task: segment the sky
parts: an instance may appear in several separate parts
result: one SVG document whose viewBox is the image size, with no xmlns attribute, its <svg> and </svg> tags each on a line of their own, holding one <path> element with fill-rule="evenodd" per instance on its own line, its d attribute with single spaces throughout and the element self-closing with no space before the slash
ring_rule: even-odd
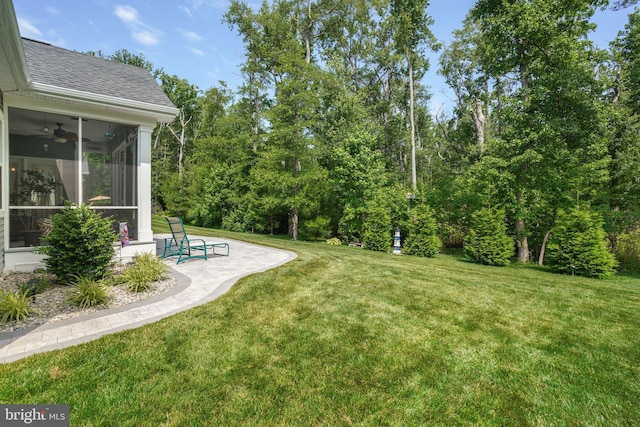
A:
<svg viewBox="0 0 640 427">
<path fill-rule="evenodd" d="M 224 81 L 233 90 L 241 84 L 240 66 L 243 61 L 243 44 L 237 33 L 221 20 L 229 4 L 228 0 L 68 0 L 61 1 L 41 0 L 12 0 L 22 36 L 78 52 L 101 51 L 107 56 L 121 49 L 143 55 L 153 66 L 184 79 L 204 90 L 217 85 L 219 80 Z M 463 19 L 476 0 L 431 0 L 428 12 L 435 21 L 431 31 L 443 44 L 451 41 L 452 31 L 461 27 Z M 598 11 L 594 17 L 598 27 L 592 38 L 598 47 L 604 48 L 625 26 L 630 8 L 622 11 Z M 437 53 L 431 56 L 431 67 L 423 82 L 432 89 L 431 110 L 449 109 L 454 100 L 452 93 L 437 74 Z M 248 4 L 258 8 L 259 0 L 249 0 Z"/>
</svg>

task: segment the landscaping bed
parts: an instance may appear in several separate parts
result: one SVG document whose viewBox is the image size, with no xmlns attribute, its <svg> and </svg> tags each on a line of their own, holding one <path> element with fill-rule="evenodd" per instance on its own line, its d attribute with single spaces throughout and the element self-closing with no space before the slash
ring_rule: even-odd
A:
<svg viewBox="0 0 640 427">
<path fill-rule="evenodd" d="M 107 303 L 85 308 L 73 304 L 67 301 L 70 292 L 72 287 L 68 285 L 53 284 L 41 293 L 37 294 L 29 306 L 31 313 L 26 319 L 8 322 L 0 322 L 0 333 L 15 331 L 20 329 L 36 327 L 50 322 L 68 319 L 104 310 L 122 306 L 147 299 L 167 291 L 177 284 L 175 278 L 169 274 L 164 280 L 153 282 L 148 289 L 142 292 L 134 292 L 128 289 L 126 283 L 115 286 L 107 286 L 109 298 Z M 26 283 L 34 277 L 55 281 L 55 277 L 49 278 L 48 275 L 29 273 L 19 273 L 13 272 L 0 277 L 0 290 L 7 293 L 19 290 L 19 285 Z"/>
</svg>

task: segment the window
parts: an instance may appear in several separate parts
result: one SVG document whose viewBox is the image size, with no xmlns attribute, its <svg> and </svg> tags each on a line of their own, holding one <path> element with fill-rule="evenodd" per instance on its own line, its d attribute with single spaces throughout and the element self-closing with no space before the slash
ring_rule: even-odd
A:
<svg viewBox="0 0 640 427">
<path fill-rule="evenodd" d="M 10 130 L 9 140 L 10 212 L 10 247 L 20 247 L 38 244 L 38 240 L 30 240 L 28 235 L 31 230 L 41 233 L 46 219 L 63 207 L 66 201 L 77 203 L 81 201 L 113 218 L 115 231 L 120 222 L 128 222 L 132 241 L 137 238 L 137 127 L 115 123 L 14 108 L 9 108 L 8 123 Z"/>
</svg>

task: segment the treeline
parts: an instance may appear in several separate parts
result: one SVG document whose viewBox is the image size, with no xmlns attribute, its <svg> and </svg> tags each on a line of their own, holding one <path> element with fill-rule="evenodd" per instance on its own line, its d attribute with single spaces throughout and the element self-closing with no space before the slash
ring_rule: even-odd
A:
<svg viewBox="0 0 640 427">
<path fill-rule="evenodd" d="M 344 243 L 362 241 L 367 219 L 385 212 L 390 218 L 389 243 L 396 226 L 405 234 L 410 228 L 408 208 L 428 207 L 435 219 L 438 236 L 446 247 L 461 246 L 475 213 L 483 209 L 504 211 L 507 230 L 515 240 L 519 261 L 538 259 L 560 214 L 575 208 L 596 213 L 603 221 L 612 249 L 620 235 L 638 228 L 640 192 L 640 13 L 630 12 L 627 25 L 607 50 L 597 49 L 588 38 L 595 8 L 609 6 L 606 0 L 566 0 L 477 1 L 451 43 L 441 47 L 431 32 L 428 0 L 278 0 L 264 3 L 257 12 L 241 1 L 232 0 L 224 19 L 244 40 L 243 85 L 233 92 L 223 84 L 203 92 L 185 80 L 159 72 L 159 80 L 181 113 L 173 123 L 157 128 L 153 149 L 153 193 L 157 209 L 169 211 L 196 225 L 262 233 L 288 233 L 295 239 L 339 237 Z M 431 115 L 428 105 L 429 91 L 422 78 L 429 66 L 437 66 L 456 97 L 453 113 Z M 428 64 L 427 50 L 440 50 L 439 64 Z M 615 12 L 625 19 L 625 9 Z"/>
</svg>

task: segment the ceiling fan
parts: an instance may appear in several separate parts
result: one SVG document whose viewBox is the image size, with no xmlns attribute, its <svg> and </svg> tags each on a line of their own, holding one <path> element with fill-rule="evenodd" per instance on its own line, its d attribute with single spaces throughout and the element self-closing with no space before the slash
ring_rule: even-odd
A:
<svg viewBox="0 0 640 427">
<path fill-rule="evenodd" d="M 65 143 L 68 141 L 73 142 L 78 142 L 78 134 L 70 131 L 66 131 L 62 129 L 63 123 L 55 123 L 58 125 L 58 129 L 54 129 L 53 135 L 54 133 L 54 142 Z M 90 142 L 90 138 L 83 137 L 82 140 L 84 142 Z"/>
<path fill-rule="evenodd" d="M 62 128 L 63 124 L 59 122 L 55 124 L 59 127 L 56 129 L 54 129 L 53 133 L 54 137 L 54 141 L 60 143 L 66 143 L 68 139 L 67 136 L 68 132 L 63 129 Z M 77 139 L 77 134 L 76 137 Z"/>
</svg>

